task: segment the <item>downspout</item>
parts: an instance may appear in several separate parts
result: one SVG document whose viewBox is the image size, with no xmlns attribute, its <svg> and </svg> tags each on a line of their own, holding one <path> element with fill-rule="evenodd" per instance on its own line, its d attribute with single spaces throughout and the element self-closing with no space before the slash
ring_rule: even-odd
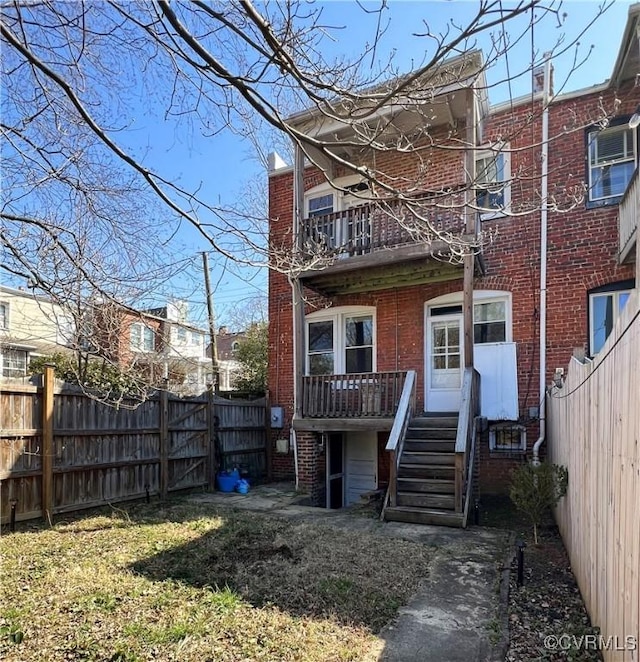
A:
<svg viewBox="0 0 640 662">
<path fill-rule="evenodd" d="M 533 447 L 533 463 L 536 467 L 540 464 L 539 451 L 546 438 L 546 321 L 547 311 L 546 307 L 547 287 L 547 246 L 548 212 L 548 151 L 549 129 L 549 107 L 551 68 L 551 53 L 547 51 L 544 55 L 545 60 L 543 94 L 541 165 L 541 205 L 540 228 L 540 300 L 539 347 L 540 372 L 539 379 L 539 436 Z"/>
<path fill-rule="evenodd" d="M 290 431 L 290 444 L 293 448 L 294 458 L 295 484 L 297 490 L 299 486 L 299 471 L 296 433 L 292 421 L 301 413 L 301 402 L 299 386 L 299 378 L 301 374 L 301 353 L 302 333 L 299 327 L 301 323 L 301 309 L 303 305 L 299 280 L 297 276 L 289 279 L 292 289 L 293 371 L 293 383 L 294 387 L 293 400 L 293 414 Z M 303 178 L 304 162 L 304 153 L 299 145 L 295 145 L 294 164 L 293 197 L 293 209 L 292 230 L 293 244 L 292 249 L 295 254 L 295 259 L 299 259 L 300 253 L 300 229 L 303 212 L 304 188 Z"/>
</svg>

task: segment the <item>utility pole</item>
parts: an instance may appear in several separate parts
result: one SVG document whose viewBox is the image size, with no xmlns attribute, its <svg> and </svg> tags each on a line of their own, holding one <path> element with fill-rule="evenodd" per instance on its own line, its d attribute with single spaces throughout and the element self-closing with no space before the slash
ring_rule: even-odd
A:
<svg viewBox="0 0 640 662">
<path fill-rule="evenodd" d="M 213 378 L 213 385 L 215 393 L 219 392 L 219 369 L 218 358 L 217 341 L 215 327 L 213 295 L 211 290 L 209 269 L 207 253 L 203 251 L 202 254 L 207 303 L 208 319 L 211 343 L 211 358 Z"/>
</svg>

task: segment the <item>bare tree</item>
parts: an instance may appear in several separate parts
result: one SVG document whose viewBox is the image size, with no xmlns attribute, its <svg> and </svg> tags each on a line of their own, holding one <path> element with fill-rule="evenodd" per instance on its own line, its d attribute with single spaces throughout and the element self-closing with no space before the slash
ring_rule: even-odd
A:
<svg viewBox="0 0 640 662">
<path fill-rule="evenodd" d="M 221 2 L 50 2 L 2 4 L 3 85 L 2 116 L 4 185 L 2 195 L 4 270 L 31 279 L 38 287 L 64 295 L 79 273 L 88 291 L 112 298 L 123 283 L 145 290 L 171 274 L 168 245 L 181 223 L 190 224 L 222 259 L 248 265 L 266 265 L 290 274 L 335 260 L 335 251 L 316 242 L 296 253 L 290 244 L 269 246 L 265 215 L 242 205 L 221 206 L 204 186 L 192 189 L 149 167 L 144 154 L 130 146 L 134 114 L 142 103 L 164 108 L 165 118 L 185 123 L 208 140 L 223 132 L 238 132 L 260 146 L 275 133 L 288 141 L 332 183 L 336 173 L 358 175 L 367 185 L 350 193 L 363 202 L 375 202 L 413 238 L 425 242 L 440 240 L 450 247 L 447 260 L 477 251 L 486 237 L 465 235 L 462 219 L 467 208 L 477 208 L 476 196 L 466 194 L 475 183 L 467 177 L 455 192 L 431 184 L 427 167 L 432 150 L 464 151 L 471 147 L 467 136 L 452 131 L 441 133 L 430 128 L 436 93 L 448 86 L 464 84 L 486 94 L 484 72 L 502 57 L 535 26 L 551 19 L 562 23 L 561 2 L 481 0 L 466 26 L 450 23 L 444 34 L 430 30 L 427 19 L 416 33 L 424 42 L 424 57 L 409 74 L 400 72 L 392 58 L 379 63 L 379 47 L 386 28 L 386 3 L 361 9 L 377 16 L 377 26 L 361 56 L 354 60 L 327 57 L 324 45 L 335 28 L 324 21 L 322 5 L 293 0 L 255 5 L 248 0 Z M 426 166 L 410 176 L 392 177 L 384 166 L 386 154 L 408 153 Z M 530 76 L 543 57 L 534 51 L 530 62 L 516 64 L 508 79 Z M 557 209 L 572 207 L 583 193 L 569 187 L 554 198 Z M 603 107 L 598 118 L 577 118 L 564 130 L 574 130 L 614 112 Z M 494 36 L 483 62 L 474 49 L 483 34 Z M 579 35 L 560 38 L 552 54 L 575 48 Z M 527 213 L 540 202 L 533 194 L 526 205 L 507 213 Z M 443 211 L 461 220 L 445 227 L 438 221 Z M 517 18 L 530 17 L 523 29 L 510 31 Z M 535 171 L 512 174 L 524 181 L 535 178 Z M 605 3 L 594 9 L 594 21 L 608 9 Z M 289 120 L 292 112 L 303 108 L 312 112 Z M 582 64 L 577 49 L 574 66 Z M 527 123 L 538 121 L 535 110 Z"/>
</svg>

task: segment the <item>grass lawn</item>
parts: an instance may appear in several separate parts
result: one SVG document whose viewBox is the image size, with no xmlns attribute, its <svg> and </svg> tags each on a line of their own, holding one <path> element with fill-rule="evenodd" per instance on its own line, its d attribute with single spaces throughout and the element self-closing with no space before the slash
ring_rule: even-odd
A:
<svg viewBox="0 0 640 662">
<path fill-rule="evenodd" d="M 211 506 L 178 499 L 166 503 L 132 505 L 68 518 L 52 526 L 23 524 L 15 534 L 4 532 L 0 540 L 2 567 L 0 578 L 0 660 L 76 660 L 122 662 L 178 660 L 183 661 L 298 660 L 313 661 L 373 659 L 382 642 L 374 635 L 414 593 L 421 578 L 427 577 L 432 548 L 417 543 L 328 528 L 315 522 L 298 523 L 261 514 L 235 511 L 214 511 Z"/>
</svg>

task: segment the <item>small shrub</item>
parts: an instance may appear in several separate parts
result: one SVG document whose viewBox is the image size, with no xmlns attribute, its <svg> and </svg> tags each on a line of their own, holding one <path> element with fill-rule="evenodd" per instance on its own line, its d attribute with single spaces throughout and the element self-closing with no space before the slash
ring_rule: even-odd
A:
<svg viewBox="0 0 640 662">
<path fill-rule="evenodd" d="M 544 516 L 566 494 L 568 482 L 568 473 L 565 467 L 544 462 L 536 466 L 531 463 L 520 466 L 513 472 L 510 490 L 510 497 L 516 507 L 528 516 L 533 525 L 535 545 L 538 544 L 537 530 Z"/>
</svg>

